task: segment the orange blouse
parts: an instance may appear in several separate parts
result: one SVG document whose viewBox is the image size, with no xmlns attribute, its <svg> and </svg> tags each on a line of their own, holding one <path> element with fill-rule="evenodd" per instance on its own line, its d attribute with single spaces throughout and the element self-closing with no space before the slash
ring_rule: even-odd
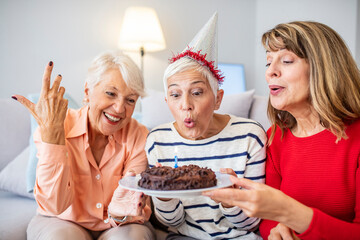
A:
<svg viewBox="0 0 360 240">
<path fill-rule="evenodd" d="M 75 222 L 85 228 L 95 231 L 101 231 L 112 227 L 108 221 L 107 209 L 114 191 L 118 185 L 118 181 L 130 170 L 139 173 L 147 168 L 147 160 L 144 148 L 148 132 L 147 128 L 133 119 L 124 127 L 113 135 L 108 136 L 109 141 L 106 147 L 99 165 L 97 165 L 89 145 L 87 124 L 88 120 L 88 107 L 86 106 L 78 110 L 69 109 L 65 121 L 65 127 L 66 145 L 55 145 L 41 142 L 41 137 L 39 127 L 33 136 L 38 150 L 38 161 L 36 176 L 36 182 L 34 190 L 35 197 L 39 207 L 38 212 L 43 215 L 52 216 Z M 143 222 L 149 219 L 152 210 L 147 205 L 144 209 L 144 218 L 133 218 L 132 222 Z"/>
</svg>

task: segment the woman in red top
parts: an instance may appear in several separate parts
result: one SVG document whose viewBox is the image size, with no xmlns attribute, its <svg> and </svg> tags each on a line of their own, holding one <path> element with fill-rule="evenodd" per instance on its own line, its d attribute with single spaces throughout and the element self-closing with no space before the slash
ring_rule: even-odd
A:
<svg viewBox="0 0 360 240">
<path fill-rule="evenodd" d="M 268 114 L 273 125 L 268 131 L 268 141 L 266 175 L 266 185 L 232 177 L 234 185 L 243 189 L 224 189 L 203 193 L 213 199 L 241 207 L 249 216 L 263 218 L 260 228 L 260 232 L 264 239 L 360 239 L 360 99 L 360 73 L 353 58 L 340 36 L 333 30 L 324 24 L 313 22 L 294 22 L 286 24 L 280 24 L 263 35 L 262 41 L 267 53 L 267 63 L 266 78 L 270 91 Z"/>
</svg>

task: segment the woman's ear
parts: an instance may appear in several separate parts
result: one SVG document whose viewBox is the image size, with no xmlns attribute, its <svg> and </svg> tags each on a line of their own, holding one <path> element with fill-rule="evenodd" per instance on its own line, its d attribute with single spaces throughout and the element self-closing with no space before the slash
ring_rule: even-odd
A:
<svg viewBox="0 0 360 240">
<path fill-rule="evenodd" d="M 217 92 L 216 100 L 215 105 L 215 110 L 218 110 L 219 109 L 223 98 L 224 92 L 224 90 L 223 89 L 219 89 Z"/>
</svg>

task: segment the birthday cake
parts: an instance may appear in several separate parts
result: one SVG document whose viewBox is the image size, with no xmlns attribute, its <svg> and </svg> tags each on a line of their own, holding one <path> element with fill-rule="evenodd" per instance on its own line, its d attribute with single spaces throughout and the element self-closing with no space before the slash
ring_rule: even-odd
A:
<svg viewBox="0 0 360 240">
<path fill-rule="evenodd" d="M 186 165 L 177 168 L 173 168 L 168 166 L 157 167 L 153 167 L 146 170 L 141 173 L 141 177 L 139 181 L 138 180 L 138 185 L 143 188 L 155 190 L 178 190 L 195 189 L 206 188 L 216 186 L 217 182 L 216 175 L 211 169 L 207 168 L 200 167 L 196 165 Z"/>
</svg>

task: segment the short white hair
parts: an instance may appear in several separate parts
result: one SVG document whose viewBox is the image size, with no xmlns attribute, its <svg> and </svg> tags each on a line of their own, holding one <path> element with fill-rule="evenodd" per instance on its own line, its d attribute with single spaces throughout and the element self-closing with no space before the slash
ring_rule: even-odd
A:
<svg viewBox="0 0 360 240">
<path fill-rule="evenodd" d="M 102 80 L 102 75 L 107 71 L 111 69 L 118 69 L 120 72 L 127 86 L 134 91 L 141 97 L 145 96 L 144 83 L 143 76 L 141 71 L 131 58 L 120 51 L 109 51 L 100 54 L 93 60 L 89 69 L 88 70 L 88 74 L 86 80 L 87 86 L 90 91 Z"/>
<path fill-rule="evenodd" d="M 208 67 L 202 65 L 197 61 L 189 57 L 183 57 L 170 64 L 166 69 L 164 73 L 163 81 L 165 93 L 165 98 L 167 95 L 167 80 L 174 75 L 178 73 L 181 73 L 190 70 L 194 70 L 200 73 L 207 79 L 216 99 L 218 89 L 220 88 L 219 87 L 218 81 L 217 79 L 208 68 Z"/>
</svg>

